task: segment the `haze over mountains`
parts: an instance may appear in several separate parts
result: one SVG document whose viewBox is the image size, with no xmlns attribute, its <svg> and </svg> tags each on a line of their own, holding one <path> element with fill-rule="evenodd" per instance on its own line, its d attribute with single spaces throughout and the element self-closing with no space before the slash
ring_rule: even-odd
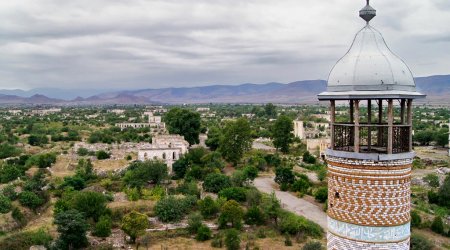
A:
<svg viewBox="0 0 450 250">
<path fill-rule="evenodd" d="M 170 104 L 193 103 L 265 103 L 269 102 L 278 103 L 293 103 L 306 104 L 317 103 L 317 94 L 326 89 L 326 81 L 322 80 L 307 80 L 305 81 L 299 81 L 286 84 L 278 83 L 256 84 L 226 85 L 216 85 L 200 87 L 172 88 L 152 89 L 110 91 L 100 90 L 87 90 L 89 89 L 75 90 L 53 89 L 49 88 L 35 89 L 27 91 L 21 90 L 0 90 L 0 104 L 29 104 L 79 105 L 130 104 Z M 420 77 L 416 78 L 416 82 L 418 90 L 423 93 L 428 95 L 426 103 L 450 105 L 450 75 L 436 75 L 438 76 Z"/>
</svg>

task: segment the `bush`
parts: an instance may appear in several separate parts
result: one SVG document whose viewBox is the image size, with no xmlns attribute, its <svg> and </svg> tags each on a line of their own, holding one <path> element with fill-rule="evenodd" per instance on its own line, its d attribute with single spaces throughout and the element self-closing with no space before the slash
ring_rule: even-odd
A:
<svg viewBox="0 0 450 250">
<path fill-rule="evenodd" d="M 23 170 L 16 166 L 15 165 L 3 164 L 3 166 L 0 166 L 0 183 L 7 183 L 17 179 L 19 177 L 23 175 Z"/>
<path fill-rule="evenodd" d="M 203 185 L 204 190 L 208 192 L 218 193 L 219 192 L 223 189 L 231 187 L 231 181 L 229 177 L 223 174 L 215 173 L 206 176 Z"/>
<path fill-rule="evenodd" d="M 427 194 L 428 200 L 430 204 L 438 204 L 439 202 L 439 194 L 433 191 L 433 190 L 429 190 Z"/>
<path fill-rule="evenodd" d="M 411 211 L 411 226 L 414 227 L 420 227 L 420 226 L 422 222 L 421 218 L 419 214 L 416 210 L 412 210 L 414 211 Z"/>
<path fill-rule="evenodd" d="M 77 154 L 80 156 L 85 156 L 89 154 L 89 150 L 85 148 L 81 147 L 79 149 L 78 147 Z"/>
<path fill-rule="evenodd" d="M 235 229 L 230 229 L 226 231 L 225 240 L 225 245 L 227 249 L 228 250 L 239 250 L 240 248 L 240 242 L 239 231 Z"/>
<path fill-rule="evenodd" d="M 15 190 L 15 186 L 11 184 L 6 186 L 5 186 L 2 191 L 2 194 L 7 197 L 12 201 L 17 199 L 17 194 Z"/>
<path fill-rule="evenodd" d="M 280 185 L 284 183 L 288 184 L 292 184 L 295 180 L 295 177 L 293 172 L 291 168 L 285 167 L 277 167 L 275 171 L 276 176 L 275 177 L 275 182 L 279 184 Z"/>
<path fill-rule="evenodd" d="M 306 194 L 311 185 L 308 179 L 300 178 L 301 179 L 297 179 L 292 185 L 292 191 L 297 192 L 299 192 L 303 194 Z"/>
<path fill-rule="evenodd" d="M 211 232 L 210 228 L 205 225 L 201 224 L 198 228 L 196 238 L 196 240 L 201 241 L 205 241 L 211 239 L 212 232 Z"/>
<path fill-rule="evenodd" d="M 427 182 L 431 187 L 438 188 L 440 184 L 439 182 L 439 178 L 437 174 L 431 173 L 429 174 L 424 177 L 423 176 L 423 180 Z"/>
<path fill-rule="evenodd" d="M 66 187 L 73 187 L 74 190 L 81 190 L 85 188 L 86 186 L 85 180 L 80 176 L 76 175 L 74 176 L 70 176 L 64 177 L 64 181 L 61 185 L 62 190 L 63 189 Z"/>
<path fill-rule="evenodd" d="M 136 162 L 131 164 L 125 174 L 123 180 L 128 186 L 133 187 L 142 187 L 148 184 L 149 181 L 155 184 L 159 184 L 163 181 L 168 177 L 168 170 L 167 166 L 163 163 L 158 161 L 147 161 L 143 162 Z"/>
<path fill-rule="evenodd" d="M 254 206 L 250 208 L 249 208 L 244 216 L 244 220 L 246 224 L 251 225 L 260 225 L 264 224 L 265 220 L 264 215 L 260 209 L 258 207 Z"/>
<path fill-rule="evenodd" d="M 328 198 L 328 188 L 326 187 L 320 187 L 319 190 L 318 188 L 314 194 L 315 200 L 320 201 L 318 202 L 324 203 Z"/>
<path fill-rule="evenodd" d="M 232 227 L 240 229 L 242 225 L 241 223 L 244 213 L 243 209 L 240 206 L 236 201 L 232 200 L 231 200 L 229 201 L 228 201 L 223 205 L 221 209 L 221 213 L 219 217 L 219 227 L 223 228 L 229 223 L 231 223 Z"/>
<path fill-rule="evenodd" d="M 227 198 L 225 199 L 227 200 L 234 200 L 239 202 L 243 202 L 246 201 L 246 194 L 247 190 L 245 188 L 241 187 L 229 187 L 231 188 L 226 188 L 222 190 L 218 193 L 219 197 Z"/>
<path fill-rule="evenodd" d="M 221 235 L 220 234 L 216 234 L 212 241 L 211 242 L 211 247 L 216 248 L 222 248 L 223 246 L 223 239 Z"/>
<path fill-rule="evenodd" d="M 111 218 L 108 216 L 103 215 L 103 216 L 100 217 L 98 222 L 95 224 L 95 228 L 93 234 L 94 235 L 100 237 L 109 237 L 107 236 L 111 235 L 111 229 L 112 225 Z"/>
<path fill-rule="evenodd" d="M 136 238 L 144 234 L 148 226 L 148 217 L 144 214 L 139 213 L 135 211 L 133 211 L 128 214 L 122 218 L 122 223 L 121 228 L 125 233 L 129 235 L 133 243 L 136 241 Z"/>
<path fill-rule="evenodd" d="M 96 156 L 98 160 L 100 160 L 109 159 L 111 155 L 109 155 L 111 154 L 103 150 L 100 150 L 96 152 Z"/>
<path fill-rule="evenodd" d="M 86 236 L 86 232 L 89 227 L 83 216 L 79 211 L 73 209 L 67 211 L 56 214 L 55 217 L 54 222 L 57 226 L 57 230 L 59 233 L 59 237 L 56 243 L 55 249 L 76 249 L 85 247 L 89 244 Z"/>
<path fill-rule="evenodd" d="M 177 222 L 181 220 L 184 216 L 185 211 L 185 207 L 181 205 L 180 204 L 180 200 L 170 195 L 163 198 L 157 202 L 154 209 L 155 211 L 156 216 L 163 222 Z"/>
<path fill-rule="evenodd" d="M 126 195 L 128 200 L 131 201 L 135 201 L 139 200 L 140 196 L 140 194 L 139 190 L 135 187 L 133 188 L 128 188 L 124 190 L 126 191 L 124 191 Z"/>
<path fill-rule="evenodd" d="M 208 219 L 213 218 L 219 211 L 219 207 L 217 203 L 209 196 L 206 196 L 204 199 L 199 201 L 198 204 L 199 209 L 202 215 L 203 216 Z"/>
<path fill-rule="evenodd" d="M 77 192 L 72 198 L 70 202 L 71 207 L 79 211 L 82 211 L 85 218 L 91 218 L 97 222 L 101 215 L 105 214 L 107 210 L 106 206 L 107 200 L 103 194 L 95 192 L 88 191 L 86 192 Z"/>
<path fill-rule="evenodd" d="M 298 216 L 290 212 L 283 212 L 280 217 L 280 221 L 279 226 L 281 232 L 290 234 L 295 235 L 299 233 L 303 233 L 308 236 L 316 237 L 320 237 L 323 233 L 323 229 L 318 225 L 313 222 L 308 220 L 302 216 Z"/>
<path fill-rule="evenodd" d="M 159 200 L 165 195 L 165 191 L 163 187 L 159 186 L 156 186 L 150 189 L 141 189 L 141 199 L 148 200 L 158 201 Z"/>
<path fill-rule="evenodd" d="M 425 237 L 421 235 L 416 234 L 412 234 L 410 240 L 411 250 L 432 250 L 434 247 L 432 243 Z"/>
<path fill-rule="evenodd" d="M 0 195 L 0 213 L 4 214 L 9 212 L 11 209 L 12 208 L 11 201 L 9 198 L 3 195 Z"/>
<path fill-rule="evenodd" d="M 19 194 L 19 201 L 22 205 L 30 208 L 34 210 L 41 206 L 45 203 L 45 200 L 40 197 L 34 193 L 30 191 L 24 191 Z"/>
<path fill-rule="evenodd" d="M 0 249 L 30 249 L 31 246 L 35 245 L 39 245 L 48 246 L 52 239 L 51 235 L 46 231 L 40 229 L 36 231 L 26 231 L 12 234 L 8 236 L 0 241 Z"/>
<path fill-rule="evenodd" d="M 25 217 L 24 215 L 19 208 L 15 207 L 14 207 L 12 211 L 12 216 L 13 218 L 21 227 L 26 225 L 27 222 Z"/>
<path fill-rule="evenodd" d="M 303 161 L 306 163 L 312 164 L 316 163 L 316 158 L 307 151 L 305 151 L 305 153 L 303 155 Z"/>
<path fill-rule="evenodd" d="M 439 198 L 439 204 L 448 208 L 450 208 L 450 175 L 447 175 L 442 186 L 440 187 L 438 192 Z"/>
<path fill-rule="evenodd" d="M 202 227 L 202 222 L 203 218 L 202 218 L 201 214 L 197 213 L 193 213 L 189 215 L 188 221 L 188 225 L 187 230 L 192 234 L 197 233 L 197 232 L 201 225 Z"/>
<path fill-rule="evenodd" d="M 323 248 L 322 244 L 320 242 L 314 241 L 309 241 L 311 242 L 307 242 L 302 248 L 302 250 L 322 250 Z"/>
<path fill-rule="evenodd" d="M 444 234 L 444 225 L 441 217 L 440 216 L 436 216 L 433 221 L 431 226 L 431 230 L 436 233 L 440 234 Z"/>
</svg>

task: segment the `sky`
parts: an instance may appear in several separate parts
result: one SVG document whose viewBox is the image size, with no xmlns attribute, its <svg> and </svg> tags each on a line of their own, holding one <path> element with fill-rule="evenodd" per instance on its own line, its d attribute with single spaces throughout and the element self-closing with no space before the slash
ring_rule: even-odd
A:
<svg viewBox="0 0 450 250">
<path fill-rule="evenodd" d="M 348 49 L 357 31 L 364 26 L 364 21 L 358 17 L 358 12 L 365 4 L 365 0 L 238 0 L 74 0 L 70 1 L 52 0 L 2 0 L 0 6 L 0 89 L 60 88 L 65 89 L 126 89 L 201 86 L 205 85 L 278 82 L 287 83 L 300 80 L 315 79 L 326 79 L 332 66 Z M 450 0 L 372 0 L 371 4 L 377 11 L 377 16 L 370 24 L 381 31 L 390 48 L 407 62 L 415 76 L 425 76 L 439 74 L 450 74 Z"/>
</svg>

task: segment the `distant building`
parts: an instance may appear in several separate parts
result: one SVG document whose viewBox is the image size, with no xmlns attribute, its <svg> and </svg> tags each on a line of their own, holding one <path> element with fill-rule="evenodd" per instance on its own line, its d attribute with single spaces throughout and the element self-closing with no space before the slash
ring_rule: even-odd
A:
<svg viewBox="0 0 450 250">
<path fill-rule="evenodd" d="M 208 107 L 199 107 L 195 110 L 198 112 L 209 112 L 210 110 L 210 108 Z"/>
<path fill-rule="evenodd" d="M 124 123 L 118 123 L 114 126 L 121 128 L 121 130 L 123 130 L 127 128 L 135 128 L 133 129 L 147 127 L 157 129 L 157 131 L 162 132 L 165 130 L 165 124 L 162 120 L 161 116 L 154 116 L 152 112 L 145 112 L 144 114 L 148 115 L 148 123 L 130 123 L 132 122 Z"/>
<path fill-rule="evenodd" d="M 184 138 L 183 136 L 177 135 L 160 135 L 152 137 L 152 144 L 146 144 L 142 146 L 138 149 L 138 160 L 144 161 L 147 160 L 161 160 L 166 163 L 171 173 L 172 167 L 173 163 L 179 159 L 182 155 L 188 152 L 189 144 Z"/>
<path fill-rule="evenodd" d="M 8 110 L 8 113 L 15 116 L 18 115 L 22 114 L 22 110 Z"/>
<path fill-rule="evenodd" d="M 48 109 L 44 109 L 32 110 L 31 113 L 32 115 L 36 115 L 41 116 L 52 114 L 61 112 L 61 108 L 52 108 Z"/>
<path fill-rule="evenodd" d="M 124 114 L 125 112 L 125 110 L 121 109 L 111 109 L 113 110 L 108 110 L 109 113 L 113 113 L 117 115 Z"/>
</svg>

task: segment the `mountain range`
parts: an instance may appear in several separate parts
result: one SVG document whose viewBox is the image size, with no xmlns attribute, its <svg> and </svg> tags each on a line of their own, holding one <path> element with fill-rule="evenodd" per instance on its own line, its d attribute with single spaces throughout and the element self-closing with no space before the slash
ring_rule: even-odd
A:
<svg viewBox="0 0 450 250">
<path fill-rule="evenodd" d="M 18 105 L 22 104 L 27 105 L 41 104 L 60 105 L 97 105 L 120 104 L 156 104 L 209 103 L 282 103 L 291 104 L 295 103 L 302 104 L 308 104 L 317 103 L 317 94 L 326 89 L 326 81 L 322 80 L 306 80 L 286 84 L 280 83 L 253 84 L 229 85 L 216 85 L 200 87 L 171 88 L 151 89 L 106 91 L 98 90 L 71 90 L 44 88 L 25 91 L 23 90 L 0 90 L 0 104 Z M 421 77 L 415 78 L 418 91 L 427 95 L 427 99 L 421 102 L 432 104 L 450 105 L 450 75 L 434 75 L 436 76 Z"/>
</svg>

